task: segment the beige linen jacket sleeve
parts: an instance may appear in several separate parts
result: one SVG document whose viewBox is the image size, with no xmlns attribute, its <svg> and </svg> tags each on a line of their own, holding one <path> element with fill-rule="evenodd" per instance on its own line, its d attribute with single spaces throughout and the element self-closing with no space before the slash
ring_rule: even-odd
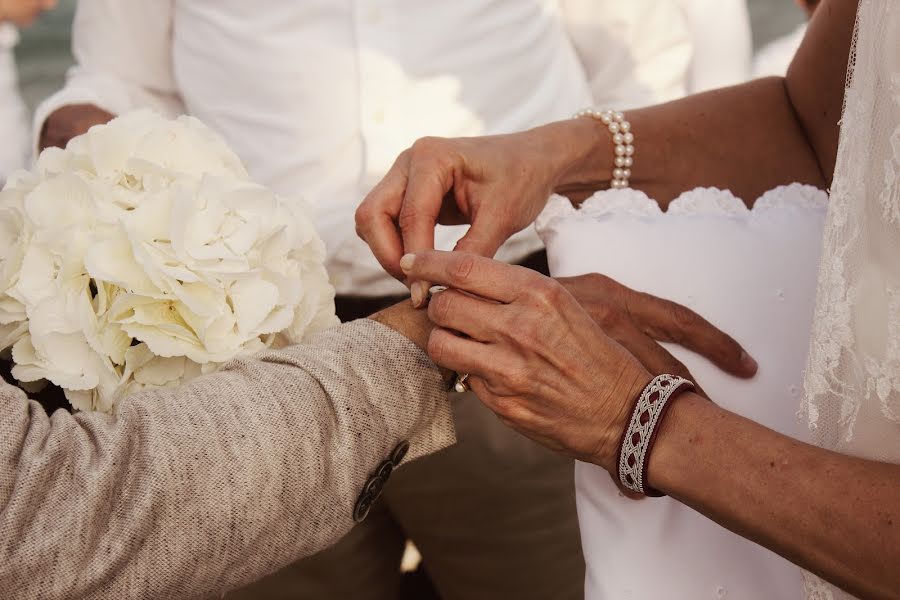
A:
<svg viewBox="0 0 900 600">
<path fill-rule="evenodd" d="M 0 386 L 0 599 L 207 598 L 247 583 L 333 543 L 352 527 L 355 502 L 370 476 L 402 440 L 411 442 L 408 459 L 438 450 L 455 441 L 444 385 L 436 368 L 419 348 L 396 332 L 370 320 L 361 320 L 320 333 L 304 344 L 231 362 L 223 371 L 194 380 L 178 388 L 143 392 L 124 402 L 117 416 L 57 411 L 51 417 L 14 386 Z"/>
</svg>

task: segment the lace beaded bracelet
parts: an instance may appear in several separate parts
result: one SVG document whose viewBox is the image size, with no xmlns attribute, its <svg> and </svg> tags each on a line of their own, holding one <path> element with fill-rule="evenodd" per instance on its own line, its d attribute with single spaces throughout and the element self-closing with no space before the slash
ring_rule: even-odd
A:
<svg viewBox="0 0 900 600">
<path fill-rule="evenodd" d="M 585 117 L 595 119 L 606 125 L 611 135 L 614 146 L 614 167 L 610 184 L 612 189 L 621 189 L 628 188 L 634 161 L 634 136 L 631 130 L 631 124 L 625 118 L 623 113 L 607 109 L 601 110 L 585 109 L 575 114 L 573 118 L 580 118 Z"/>
<path fill-rule="evenodd" d="M 659 426 L 662 422 L 673 398 L 680 394 L 694 389 L 693 383 L 678 376 L 664 374 L 656 377 L 643 389 L 636 402 L 629 421 L 620 441 L 618 455 L 618 478 L 622 485 L 633 491 L 644 495 L 656 497 L 665 495 L 647 485 L 649 458 L 657 436 Z"/>
</svg>

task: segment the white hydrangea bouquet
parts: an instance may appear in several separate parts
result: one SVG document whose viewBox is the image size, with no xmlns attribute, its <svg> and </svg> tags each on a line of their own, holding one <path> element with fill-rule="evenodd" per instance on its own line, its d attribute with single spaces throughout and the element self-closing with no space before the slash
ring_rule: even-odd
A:
<svg viewBox="0 0 900 600">
<path fill-rule="evenodd" d="M 62 388 L 68 401 L 78 410 L 113 412 L 121 399 L 148 386 L 172 386 L 221 367 L 227 360 L 272 346 L 301 341 L 307 335 L 336 324 L 333 290 L 324 267 L 325 249 L 304 204 L 286 201 L 251 180 L 239 159 L 217 135 L 191 116 L 170 120 L 143 110 L 116 119 L 72 140 L 65 150 L 47 149 L 30 172 L 20 171 L 11 177 L 0 195 L 0 350 L 12 358 L 12 376 L 28 390 L 50 383 Z"/>
</svg>

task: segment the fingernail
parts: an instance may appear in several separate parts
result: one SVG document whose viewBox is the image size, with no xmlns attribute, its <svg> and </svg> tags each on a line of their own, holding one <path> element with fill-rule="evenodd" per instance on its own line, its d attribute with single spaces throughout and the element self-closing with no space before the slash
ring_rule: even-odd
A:
<svg viewBox="0 0 900 600">
<path fill-rule="evenodd" d="M 741 363 L 745 370 L 753 373 L 757 372 L 758 368 L 758 364 L 756 360 L 752 357 L 745 351 L 743 351 L 740 359 Z"/>
<path fill-rule="evenodd" d="M 415 258 L 415 254 L 409 253 L 404 255 L 401 259 L 399 264 L 401 269 L 405 272 L 407 272 L 411 270 L 414 264 Z"/>
<path fill-rule="evenodd" d="M 421 307 L 424 302 L 425 296 L 423 289 L 423 286 L 421 282 L 414 282 L 411 287 L 411 295 L 413 307 L 417 308 Z"/>
</svg>

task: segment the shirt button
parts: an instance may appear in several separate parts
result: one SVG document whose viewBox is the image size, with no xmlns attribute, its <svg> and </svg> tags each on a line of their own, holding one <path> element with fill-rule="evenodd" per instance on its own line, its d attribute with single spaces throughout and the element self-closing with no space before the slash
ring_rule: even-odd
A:
<svg viewBox="0 0 900 600">
<path fill-rule="evenodd" d="M 405 457 L 408 452 L 410 446 L 407 441 L 404 441 L 397 445 L 397 446 L 392 453 L 390 459 L 395 467 L 399 465 Z"/>
</svg>

